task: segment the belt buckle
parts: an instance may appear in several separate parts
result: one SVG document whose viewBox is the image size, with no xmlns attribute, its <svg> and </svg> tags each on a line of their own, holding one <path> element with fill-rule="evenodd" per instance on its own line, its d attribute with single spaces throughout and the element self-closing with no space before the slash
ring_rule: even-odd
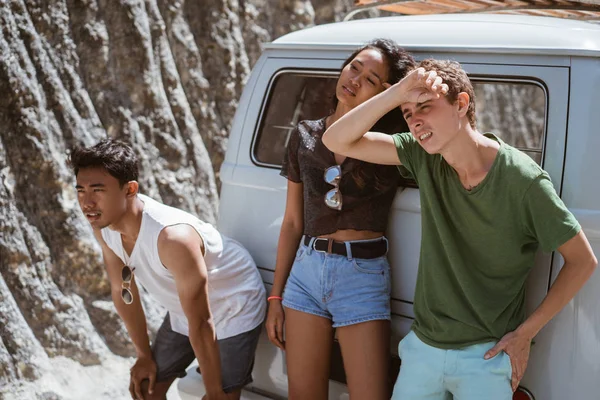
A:
<svg viewBox="0 0 600 400">
<path fill-rule="evenodd" d="M 330 238 L 316 238 L 313 242 L 312 246 L 313 250 L 314 250 L 321 253 L 330 254 L 332 253 L 332 248 L 334 240 Z M 327 250 L 320 250 L 316 249 L 315 244 L 316 246 L 317 241 L 327 241 L 328 245 L 327 246 Z"/>
</svg>

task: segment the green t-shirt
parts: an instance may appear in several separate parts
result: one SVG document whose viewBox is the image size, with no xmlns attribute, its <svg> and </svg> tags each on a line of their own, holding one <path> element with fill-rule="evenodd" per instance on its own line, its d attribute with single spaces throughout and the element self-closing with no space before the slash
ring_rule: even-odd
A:
<svg viewBox="0 0 600 400">
<path fill-rule="evenodd" d="M 538 247 L 547 252 L 553 251 L 577 234 L 580 229 L 580 225 L 555 192 L 548 174 L 529 157 L 490 134 L 485 135 L 501 144 L 492 167 L 482 182 L 470 191 L 463 188 L 457 173 L 439 154 L 429 155 L 408 132 L 393 136 L 401 163 L 400 172 L 405 175 L 409 172 L 419 185 L 422 217 L 422 231 L 420 257 L 414 303 L 415 320 L 412 328 L 422 341 L 438 348 L 451 349 L 499 339 L 507 333 L 516 329 L 525 318 L 525 281 L 532 267 Z"/>
</svg>

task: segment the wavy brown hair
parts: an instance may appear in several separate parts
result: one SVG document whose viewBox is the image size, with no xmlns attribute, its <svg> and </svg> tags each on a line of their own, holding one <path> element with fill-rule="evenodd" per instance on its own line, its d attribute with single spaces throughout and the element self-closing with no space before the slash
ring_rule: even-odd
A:
<svg viewBox="0 0 600 400">
<path fill-rule="evenodd" d="M 437 75 L 441 77 L 444 83 L 448 85 L 448 92 L 445 98 L 452 104 L 456 102 L 459 93 L 464 92 L 468 94 L 470 98 L 470 102 L 466 115 L 472 128 L 476 130 L 476 104 L 474 88 L 467 74 L 458 62 L 450 60 L 425 59 L 419 63 L 417 67 L 423 67 L 426 71 L 431 70 L 436 71 Z"/>
</svg>

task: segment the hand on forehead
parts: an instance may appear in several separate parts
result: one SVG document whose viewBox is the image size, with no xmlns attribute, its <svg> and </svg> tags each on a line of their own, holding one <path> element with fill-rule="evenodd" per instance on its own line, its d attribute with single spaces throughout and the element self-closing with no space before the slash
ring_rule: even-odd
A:
<svg viewBox="0 0 600 400">
<path fill-rule="evenodd" d="M 418 103 L 422 103 L 429 100 L 438 98 L 442 95 L 446 95 L 449 89 L 448 85 L 444 83 L 442 77 L 438 75 L 435 70 L 427 70 L 423 68 L 417 68 L 417 78 L 421 83 L 424 90 L 418 97 L 416 101 Z"/>
</svg>

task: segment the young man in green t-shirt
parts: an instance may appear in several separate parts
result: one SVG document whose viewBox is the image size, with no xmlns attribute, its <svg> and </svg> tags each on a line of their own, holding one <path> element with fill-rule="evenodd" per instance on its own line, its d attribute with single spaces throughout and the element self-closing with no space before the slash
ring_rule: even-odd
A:
<svg viewBox="0 0 600 400">
<path fill-rule="evenodd" d="M 422 237 L 419 267 L 414 303 L 415 320 L 411 332 L 399 344 L 402 367 L 394 389 L 393 400 L 448 399 L 451 395 L 460 400 L 509 400 L 526 370 L 532 338 L 574 297 L 592 273 L 598 263 L 579 224 L 557 195 L 547 173 L 525 154 L 508 145 L 492 134 L 482 134 L 476 130 L 474 90 L 469 78 L 457 62 L 426 60 L 408 76 L 382 93 L 352 110 L 332 125 L 323 136 L 323 142 L 333 152 L 374 163 L 402 165 L 401 172 L 414 178 L 420 187 L 422 218 Z M 547 252 L 558 250 L 565 259 L 565 264 L 541 305 L 526 319 L 524 307 L 525 281 L 533 265 L 538 247 Z M 392 135 L 368 131 L 381 116 L 400 106 L 411 132 Z"/>
</svg>

